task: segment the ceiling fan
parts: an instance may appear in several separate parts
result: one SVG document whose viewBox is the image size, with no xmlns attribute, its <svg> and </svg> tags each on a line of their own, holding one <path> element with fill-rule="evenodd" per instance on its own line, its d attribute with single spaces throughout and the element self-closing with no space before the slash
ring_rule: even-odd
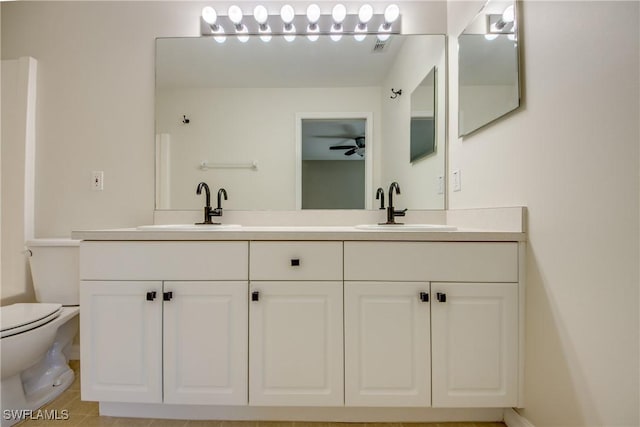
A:
<svg viewBox="0 0 640 427">
<path fill-rule="evenodd" d="M 347 145 L 338 145 L 330 146 L 330 150 L 348 150 L 344 153 L 347 157 L 357 153 L 360 157 L 364 157 L 365 145 L 365 136 L 337 136 L 334 138 L 340 138 L 348 140 L 353 140 L 353 144 Z"/>
</svg>

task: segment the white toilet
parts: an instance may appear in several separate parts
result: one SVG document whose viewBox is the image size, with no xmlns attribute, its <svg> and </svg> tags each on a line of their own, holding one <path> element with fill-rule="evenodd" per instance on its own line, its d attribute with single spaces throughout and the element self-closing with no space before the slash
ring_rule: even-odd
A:
<svg viewBox="0 0 640 427">
<path fill-rule="evenodd" d="M 78 330 L 79 296 L 79 241 L 67 239 L 36 239 L 27 242 L 32 277 L 37 303 L 16 304 L 0 307 L 1 394 L 2 426 L 10 426 L 21 420 L 16 414 L 21 410 L 36 410 L 62 393 L 74 381 L 74 374 L 68 365 L 67 355 Z"/>
</svg>

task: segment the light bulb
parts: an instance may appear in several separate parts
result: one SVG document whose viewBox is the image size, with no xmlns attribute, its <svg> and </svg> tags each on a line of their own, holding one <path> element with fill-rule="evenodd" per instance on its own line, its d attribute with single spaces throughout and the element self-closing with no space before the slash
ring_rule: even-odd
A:
<svg viewBox="0 0 640 427">
<path fill-rule="evenodd" d="M 284 29 L 283 27 L 284 38 L 287 42 L 291 42 L 295 40 L 296 37 L 295 32 L 296 34 L 296 29 L 294 24 L 290 23 L 289 24 L 285 24 Z"/>
<path fill-rule="evenodd" d="M 399 9 L 398 5 L 394 4 L 390 4 L 392 5 L 387 6 L 384 13 L 384 19 L 387 24 L 390 24 L 394 22 L 398 19 L 399 15 Z"/>
<path fill-rule="evenodd" d="M 366 24 L 361 24 L 356 26 L 355 30 L 354 39 L 359 42 L 364 41 L 367 35 L 367 28 Z"/>
<path fill-rule="evenodd" d="M 379 34 L 377 36 L 378 40 L 383 41 L 385 41 L 389 39 L 390 35 L 391 26 L 383 23 L 379 26 L 378 31 Z"/>
<path fill-rule="evenodd" d="M 208 6 L 203 8 L 202 13 L 202 17 L 205 22 L 210 25 L 214 25 L 216 23 L 217 19 L 217 13 L 212 7 Z"/>
<path fill-rule="evenodd" d="M 346 7 L 342 4 L 336 4 L 333 9 L 332 12 L 332 17 L 335 23 L 337 24 L 341 24 L 344 20 L 346 16 Z"/>
<path fill-rule="evenodd" d="M 307 27 L 307 39 L 312 42 L 318 41 L 319 37 L 319 26 L 315 24 L 309 24 Z"/>
<path fill-rule="evenodd" d="M 358 14 L 358 16 L 360 23 L 365 24 L 369 22 L 373 16 L 373 10 L 372 6 L 368 4 L 365 4 L 360 7 Z"/>
<path fill-rule="evenodd" d="M 280 13 L 282 21 L 286 24 L 290 24 L 294 19 L 295 15 L 295 12 L 292 6 L 288 4 L 285 4 L 281 9 Z"/>
<path fill-rule="evenodd" d="M 239 6 L 235 5 L 232 5 L 228 10 L 228 17 L 235 25 L 239 25 L 242 21 L 243 15 L 242 11 Z"/>
<path fill-rule="evenodd" d="M 510 4 L 504 11 L 502 15 L 502 20 L 507 23 L 512 22 L 515 20 L 515 13 L 514 6 Z"/>
<path fill-rule="evenodd" d="M 240 29 L 236 30 L 238 42 L 239 40 L 241 43 L 245 43 L 249 40 L 248 29 L 246 25 L 242 24 Z"/>
<path fill-rule="evenodd" d="M 266 23 L 268 19 L 268 12 L 265 6 L 261 5 L 259 5 L 254 8 L 253 14 L 255 19 L 261 26 L 265 24 L 267 24 Z"/>
<path fill-rule="evenodd" d="M 311 24 L 315 24 L 317 23 L 319 19 L 321 14 L 320 7 L 316 4 L 312 4 L 308 6 L 306 13 L 307 18 L 309 23 Z"/>
</svg>

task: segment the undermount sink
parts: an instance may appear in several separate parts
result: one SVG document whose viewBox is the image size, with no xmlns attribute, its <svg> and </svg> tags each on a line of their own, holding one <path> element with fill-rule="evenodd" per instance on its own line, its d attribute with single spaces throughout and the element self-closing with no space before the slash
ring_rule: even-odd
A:
<svg viewBox="0 0 640 427">
<path fill-rule="evenodd" d="M 158 225 L 148 225 L 138 226 L 136 230 L 145 231 L 185 231 L 183 232 L 192 231 L 205 231 L 228 230 L 241 229 L 241 225 L 237 224 L 160 224 Z"/>
<path fill-rule="evenodd" d="M 357 229 L 363 230 L 380 231 L 431 231 L 435 232 L 442 231 L 454 231 L 458 229 L 454 226 L 443 225 L 435 224 L 363 224 L 354 226 Z"/>
</svg>

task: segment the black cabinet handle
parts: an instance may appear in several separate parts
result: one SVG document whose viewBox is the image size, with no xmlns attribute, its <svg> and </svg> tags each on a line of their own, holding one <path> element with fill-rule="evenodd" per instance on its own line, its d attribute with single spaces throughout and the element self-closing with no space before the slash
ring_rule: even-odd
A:
<svg viewBox="0 0 640 427">
<path fill-rule="evenodd" d="M 170 301 L 173 297 L 173 293 L 171 292 L 164 292 L 163 295 L 163 300 L 166 301 Z"/>
<path fill-rule="evenodd" d="M 420 300 L 423 302 L 429 302 L 429 294 L 426 292 L 420 292 L 419 295 Z"/>
<path fill-rule="evenodd" d="M 253 291 L 251 295 L 251 300 L 254 301 L 259 301 L 259 291 Z"/>
<path fill-rule="evenodd" d="M 146 300 L 149 301 L 154 301 L 157 295 L 156 291 L 151 291 L 146 293 Z"/>
<path fill-rule="evenodd" d="M 291 266 L 300 266 L 300 259 L 296 258 L 292 259 L 291 260 Z"/>
<path fill-rule="evenodd" d="M 442 303 L 446 302 L 446 295 L 447 294 L 438 292 L 437 294 L 436 292 L 436 297 L 437 301 L 441 302 Z"/>
</svg>

